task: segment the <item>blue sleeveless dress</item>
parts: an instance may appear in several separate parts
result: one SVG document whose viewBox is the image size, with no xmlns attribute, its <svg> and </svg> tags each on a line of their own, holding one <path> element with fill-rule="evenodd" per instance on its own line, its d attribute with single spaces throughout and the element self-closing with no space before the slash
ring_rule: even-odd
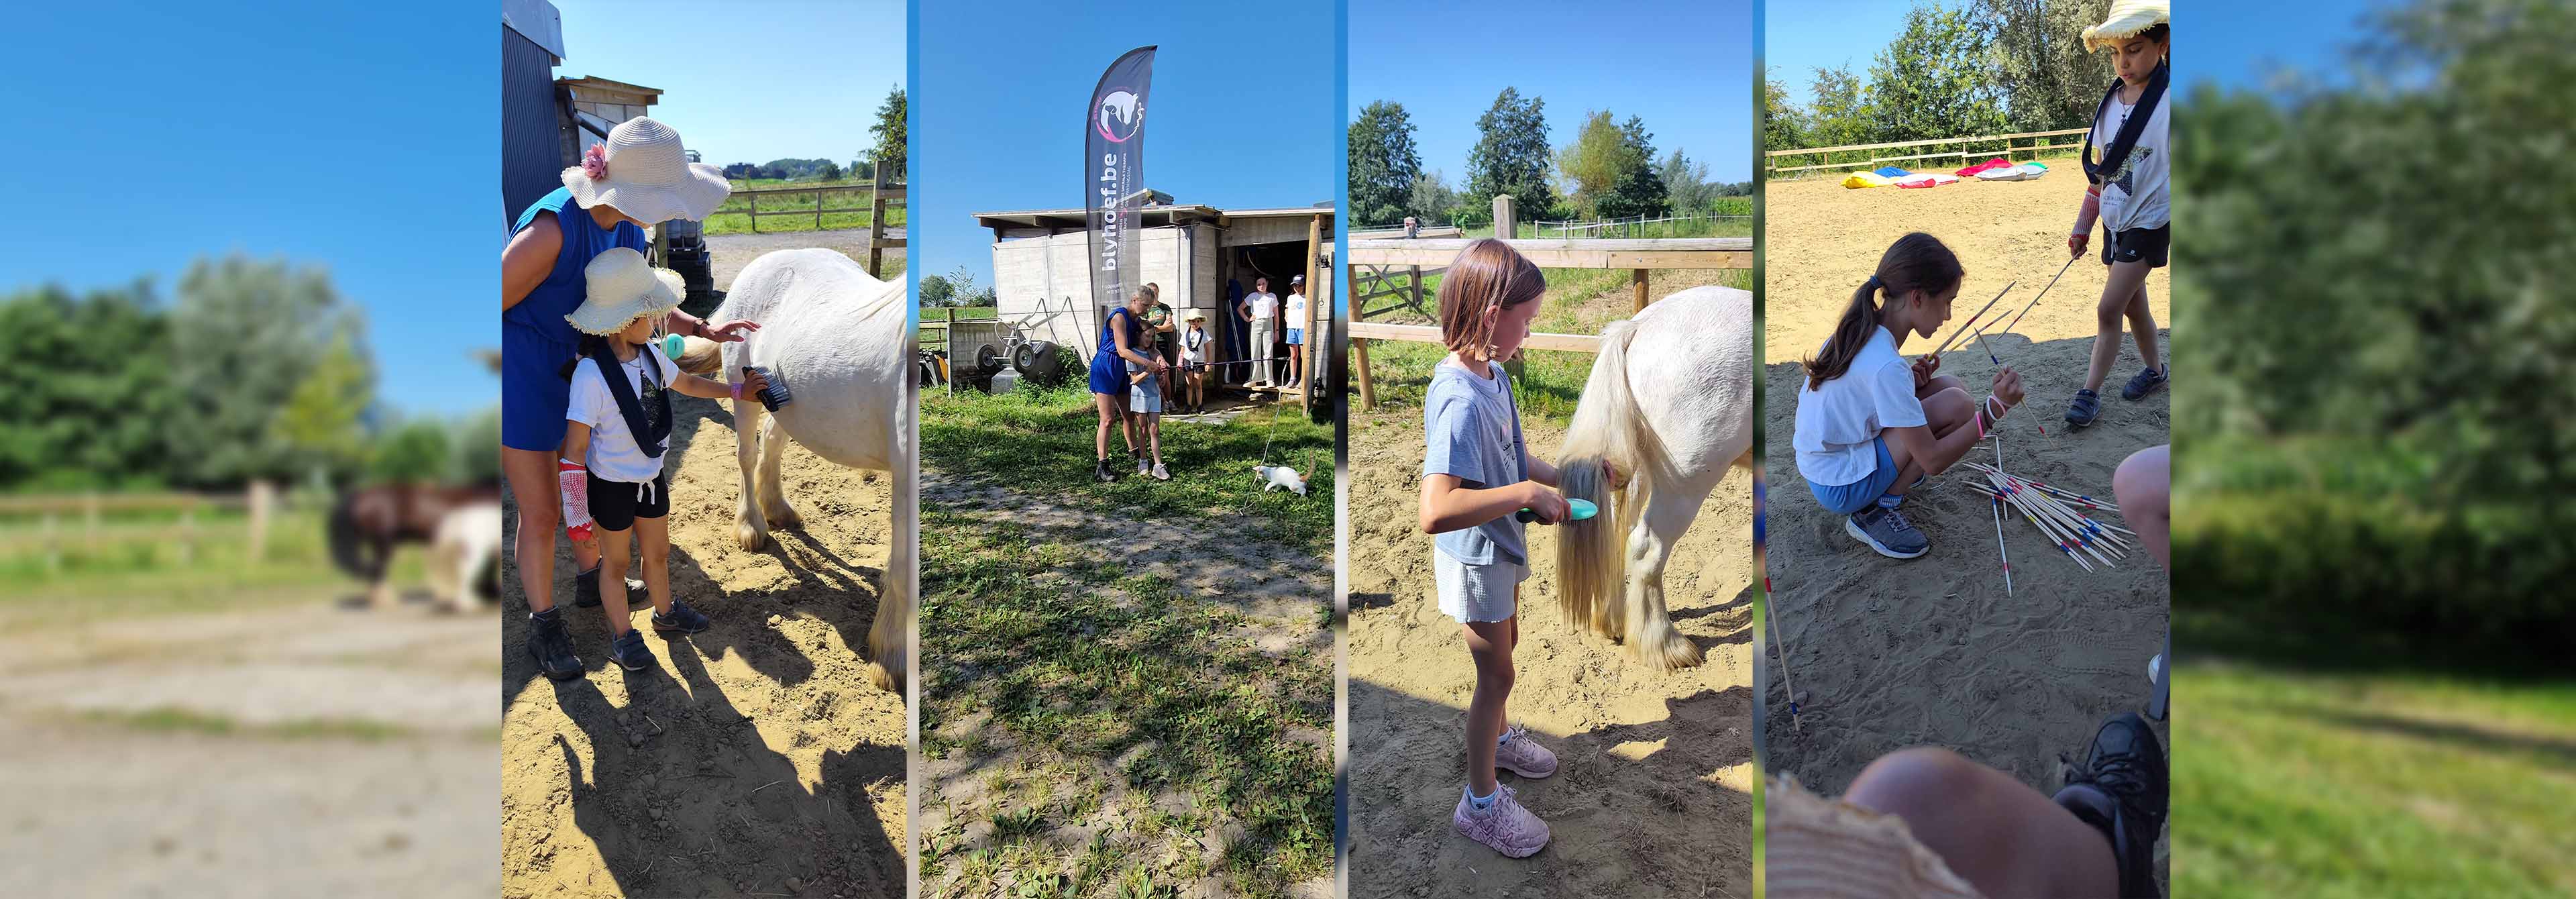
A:
<svg viewBox="0 0 2576 899">
<path fill-rule="evenodd" d="M 559 188 L 536 202 L 520 215 L 512 229 L 513 235 L 530 226 L 540 213 L 554 213 L 563 242 L 552 272 L 519 303 L 505 311 L 502 333 L 502 441 L 509 448 L 550 452 L 560 446 L 565 436 L 569 383 L 560 370 L 575 357 L 580 333 L 564 318 L 580 306 L 586 295 L 585 267 L 601 253 L 618 246 L 646 252 L 650 241 L 645 229 L 627 221 L 604 231 L 572 198 L 568 188 Z"/>
<path fill-rule="evenodd" d="M 1089 374 L 1090 393 L 1109 394 L 1123 398 L 1129 393 L 1125 378 L 1125 359 L 1119 356 L 1111 327 L 1124 318 L 1128 336 L 1128 347 L 1144 352 L 1142 323 L 1124 306 L 1119 306 L 1103 321 L 1100 332 L 1098 352 L 1094 355 Z"/>
</svg>

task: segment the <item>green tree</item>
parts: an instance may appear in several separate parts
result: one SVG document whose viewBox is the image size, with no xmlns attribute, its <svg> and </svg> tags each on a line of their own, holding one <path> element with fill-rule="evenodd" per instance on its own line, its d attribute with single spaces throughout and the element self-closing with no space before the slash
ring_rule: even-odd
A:
<svg viewBox="0 0 2576 899">
<path fill-rule="evenodd" d="M 937 308 L 950 305 L 955 293 L 955 287 L 944 275 L 928 274 L 921 278 L 918 287 L 919 305 L 923 308 Z"/>
<path fill-rule="evenodd" d="M 1919 6 L 1909 10 L 1899 36 L 1876 54 L 1871 70 L 1871 93 L 1878 143 L 2004 133 L 2005 122 L 2002 91 L 1996 82 L 1991 26 L 1970 10 Z"/>
<path fill-rule="evenodd" d="M 1803 148 L 1809 146 L 1804 112 L 1790 99 L 1788 86 L 1783 81 L 1765 75 L 1763 116 L 1764 149 L 1773 151 Z"/>
<path fill-rule="evenodd" d="M 499 459 L 500 433 L 500 409 L 496 406 L 467 418 L 454 429 L 451 436 L 449 479 L 453 484 L 497 484 L 504 478 Z"/>
<path fill-rule="evenodd" d="M 1876 101 L 1869 87 L 1846 66 L 1831 68 L 1818 67 L 1814 72 L 1813 97 L 1802 120 L 1808 147 L 1842 146 L 1877 142 Z"/>
<path fill-rule="evenodd" d="M 1681 148 L 1677 148 L 1654 166 L 1654 173 L 1662 183 L 1673 210 L 1694 213 L 1704 213 L 1712 209 L 1724 186 L 1709 180 L 1707 163 L 1689 160 Z"/>
<path fill-rule="evenodd" d="M 193 487 L 231 487 L 257 477 L 291 481 L 309 470 L 276 421 L 280 412 L 336 344 L 358 370 L 355 383 L 372 390 L 372 365 L 362 352 L 362 317 L 343 301 L 323 270 L 291 268 L 285 261 L 258 261 L 236 255 L 193 263 L 182 278 L 170 320 L 173 410 L 165 432 L 173 443 L 174 481 Z"/>
<path fill-rule="evenodd" d="M 1406 213 L 1422 213 L 1411 203 L 1413 187 L 1422 170 L 1415 139 L 1415 128 L 1402 104 L 1378 100 L 1367 105 L 1348 127 L 1348 185 L 1352 222 L 1370 226 L 1397 223 Z"/>
<path fill-rule="evenodd" d="M 2082 29 L 2107 17 L 2110 0 L 1976 0 L 1977 16 L 1993 24 L 1992 47 L 1997 82 L 2005 97 L 2010 127 L 2016 131 L 2053 130 L 2086 126 L 2103 91 L 2115 77 L 2107 54 L 2087 53 L 2081 39 Z"/>
<path fill-rule="evenodd" d="M 1663 215 L 1670 207 L 1666 187 L 1654 168 L 1655 155 L 1651 137 L 1640 118 L 1632 115 L 1619 129 L 1624 152 L 1621 157 L 1622 171 L 1610 191 L 1595 203 L 1595 213 L 1608 218 L 1651 217 Z"/>
<path fill-rule="evenodd" d="M 840 181 L 843 177 L 843 171 L 837 163 L 827 160 L 817 171 L 818 180 L 830 182 Z"/>
<path fill-rule="evenodd" d="M 1457 194 L 1447 186 L 1441 174 L 1435 171 L 1417 174 L 1409 192 L 1408 210 L 1425 227 L 1447 222 L 1461 204 Z"/>
<path fill-rule="evenodd" d="M 169 329 L 148 282 L 138 281 L 131 286 L 96 291 L 79 299 L 52 285 L 21 292 L 0 301 L 0 330 L 18 363 L 0 367 L 0 454 L 0 490 L 25 486 L 67 489 L 157 483 L 170 480 L 172 391 Z"/>
<path fill-rule="evenodd" d="M 1574 140 L 1557 153 L 1557 168 L 1571 194 L 1569 198 L 1579 215 L 1594 215 L 1601 199 L 1609 194 L 1630 171 L 1647 163 L 1638 157 L 1634 143 L 1606 109 L 1588 112 Z"/>
<path fill-rule="evenodd" d="M 1547 210 L 1555 206 L 1558 198 L 1548 182 L 1555 156 L 1547 142 L 1542 98 L 1523 98 L 1516 89 L 1506 87 L 1477 122 L 1479 137 L 1469 156 L 1466 202 L 1475 209 L 1488 210 L 1495 195 L 1511 194 L 1521 210 Z"/>
<path fill-rule="evenodd" d="M 397 482 L 423 482 L 448 480 L 454 470 L 450 459 L 451 443 L 447 426 L 435 420 L 417 420 L 398 425 L 379 435 L 370 449 L 367 471 L 372 480 Z"/>
<path fill-rule="evenodd" d="M 350 345 L 349 335 L 339 334 L 294 387 L 271 421 L 274 436 L 305 473 L 319 472 L 318 480 L 333 480 L 355 469 L 368 459 L 366 437 L 361 420 L 371 401 L 371 371 Z"/>
<path fill-rule="evenodd" d="M 884 161 L 889 181 L 902 182 L 908 173 L 907 115 L 908 103 L 905 91 L 899 84 L 892 87 L 877 111 L 877 122 L 869 130 L 877 138 L 872 157 Z"/>
</svg>

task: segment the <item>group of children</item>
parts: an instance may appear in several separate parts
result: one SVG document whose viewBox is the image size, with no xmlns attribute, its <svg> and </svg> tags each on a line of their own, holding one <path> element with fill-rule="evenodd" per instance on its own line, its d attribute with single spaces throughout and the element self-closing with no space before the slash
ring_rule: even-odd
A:
<svg viewBox="0 0 2576 899">
<path fill-rule="evenodd" d="M 1177 354 L 1178 401 L 1165 397 L 1165 388 L 1173 381 L 1162 368 L 1121 356 L 1128 383 L 1126 413 L 1130 418 L 1128 430 L 1141 445 L 1130 445 L 1139 474 L 1166 481 L 1171 476 L 1159 453 L 1160 420 L 1167 409 L 1192 414 L 1205 411 L 1207 384 L 1215 369 L 1212 352 L 1215 335 L 1205 328 L 1206 313 L 1194 309 L 1187 315 L 1185 325 L 1176 329 L 1171 324 L 1172 309 L 1159 299 L 1159 284 L 1144 283 L 1134 298 L 1144 306 L 1141 320 L 1159 348 Z M 1257 279 L 1255 291 L 1239 302 L 1237 312 L 1251 324 L 1256 351 L 1251 386 L 1268 387 L 1272 378 L 1267 350 L 1268 324 L 1281 302 L 1267 292 L 1267 278 Z M 1292 348 L 1292 377 L 1281 386 L 1295 388 L 1304 382 L 1301 348 L 1306 340 L 1303 327 L 1287 327 L 1284 342 Z M 1290 322 L 1299 322 L 1307 311 L 1303 274 L 1293 277 L 1291 294 L 1284 305 Z"/>
</svg>

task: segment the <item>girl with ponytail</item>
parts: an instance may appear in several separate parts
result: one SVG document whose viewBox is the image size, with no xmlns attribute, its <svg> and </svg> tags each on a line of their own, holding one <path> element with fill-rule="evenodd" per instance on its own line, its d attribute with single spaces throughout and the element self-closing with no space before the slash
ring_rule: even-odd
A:
<svg viewBox="0 0 2576 899">
<path fill-rule="evenodd" d="M 1955 254 L 1933 236 L 1918 232 L 1902 236 L 1883 255 L 1873 275 L 1857 287 L 1834 332 L 1813 358 L 1802 361 L 1807 377 L 1798 397 L 1793 439 L 1798 469 L 1823 507 L 1846 516 L 1846 532 L 1884 556 L 1903 559 L 1926 554 L 1929 541 L 1897 510 L 1904 494 L 1928 475 L 1941 473 L 1964 457 L 2023 395 L 2019 374 L 2007 366 L 1998 371 L 1985 401 L 1974 400 L 1958 378 L 1937 374 L 1939 359 L 1931 355 L 1908 364 L 1898 353 L 1910 337 L 1931 338 L 1951 316 L 1951 306 L 1965 273 Z"/>
</svg>

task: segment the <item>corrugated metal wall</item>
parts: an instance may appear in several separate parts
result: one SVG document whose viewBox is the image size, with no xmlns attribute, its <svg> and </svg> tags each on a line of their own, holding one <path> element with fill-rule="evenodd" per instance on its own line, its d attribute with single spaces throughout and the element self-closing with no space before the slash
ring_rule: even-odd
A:
<svg viewBox="0 0 2576 899">
<path fill-rule="evenodd" d="M 503 26 L 502 72 L 502 177 L 505 230 L 527 206 L 562 185 L 560 174 L 565 165 L 561 155 L 558 124 L 553 102 L 552 55 L 542 47 Z"/>
</svg>

